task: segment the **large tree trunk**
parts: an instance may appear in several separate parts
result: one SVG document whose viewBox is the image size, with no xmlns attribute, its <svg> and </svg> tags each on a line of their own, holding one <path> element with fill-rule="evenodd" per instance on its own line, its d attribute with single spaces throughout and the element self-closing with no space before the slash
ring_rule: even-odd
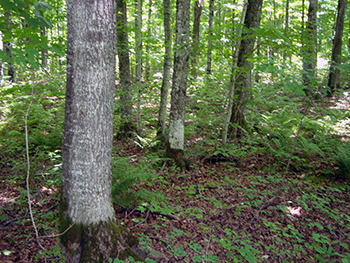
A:
<svg viewBox="0 0 350 263">
<path fill-rule="evenodd" d="M 331 95 L 335 90 L 340 88 L 340 71 L 338 67 L 340 65 L 341 61 L 342 40 L 344 24 L 345 12 L 347 4 L 347 0 L 338 0 L 338 11 L 335 32 L 332 53 L 331 63 L 328 82 L 329 91 L 329 95 Z"/>
<path fill-rule="evenodd" d="M 207 57 L 207 70 L 206 68 L 207 75 L 211 75 L 212 74 L 211 69 L 212 63 L 212 59 L 211 52 L 212 54 L 213 36 L 213 28 L 214 8 L 214 0 L 210 0 L 209 7 L 209 33 Z"/>
<path fill-rule="evenodd" d="M 185 111 L 187 80 L 188 71 L 189 49 L 189 31 L 190 9 L 190 0 L 177 0 L 176 4 L 177 8 L 176 17 L 176 34 L 175 47 L 174 64 L 173 83 L 171 95 L 171 104 L 169 124 L 169 138 L 167 152 L 169 157 L 175 160 L 176 164 L 182 169 L 186 168 L 186 164 L 183 153 L 184 147 L 184 135 Z"/>
<path fill-rule="evenodd" d="M 93 1 L 77 0 L 67 0 L 68 33 L 67 46 L 67 77 L 64 134 L 62 153 L 63 162 L 62 171 L 62 183 L 60 217 L 61 231 L 65 233 L 60 236 L 64 254 L 68 262 L 108 262 L 109 257 L 126 256 L 130 253 L 130 246 L 137 244 L 137 240 L 118 224 L 112 204 L 111 191 L 111 173 L 113 122 L 115 87 L 115 69 L 116 25 L 115 16 L 116 12 L 114 0 L 97 0 Z"/>
<path fill-rule="evenodd" d="M 119 61 L 119 75 L 120 97 L 120 115 L 122 120 L 122 124 L 120 125 L 119 130 L 120 138 L 128 137 L 134 129 L 132 122 L 132 101 L 130 71 L 129 46 L 128 48 L 127 18 L 127 13 L 126 0 L 117 0 L 117 49 Z"/>
<path fill-rule="evenodd" d="M 308 16 L 308 20 L 306 24 L 305 35 L 306 33 L 306 39 L 304 44 L 303 57 L 303 75 L 304 91 L 306 95 L 313 95 L 314 92 L 313 83 L 316 78 L 317 52 L 317 26 L 316 22 L 317 14 L 317 0 L 310 0 L 309 3 Z"/>
<path fill-rule="evenodd" d="M 254 64 L 249 60 L 253 55 L 255 41 L 255 37 L 250 36 L 253 34 L 255 28 L 259 28 L 260 24 L 262 5 L 263 0 L 248 0 L 247 12 L 246 13 L 244 27 L 245 29 L 242 35 L 242 40 L 238 56 L 238 61 L 237 65 L 240 70 L 239 71 L 238 75 L 234 80 L 235 82 L 234 99 L 232 107 L 232 114 L 231 118 L 230 123 L 236 126 L 238 125 L 245 128 L 246 124 L 245 117 L 245 107 L 246 101 L 248 97 L 248 93 L 247 89 L 251 86 L 251 71 Z M 236 128 L 235 131 L 239 131 Z"/>
<path fill-rule="evenodd" d="M 241 43 L 242 30 L 240 27 L 236 34 L 237 40 L 235 46 L 236 48 L 234 52 L 233 58 L 232 69 L 230 85 L 230 88 L 228 98 L 228 103 L 225 121 L 224 122 L 222 138 L 222 144 L 224 148 L 225 146 L 227 141 L 227 137 L 228 129 L 232 115 L 232 112 L 234 97 L 233 98 L 235 87 L 235 78 L 236 80 L 235 72 L 237 67 L 238 59 L 238 54 L 240 49 Z M 247 10 L 248 1 L 244 0 L 244 5 L 241 16 L 240 25 L 241 26 L 244 22 Z"/>
<path fill-rule="evenodd" d="M 161 90 L 161 98 L 159 111 L 158 124 L 158 129 L 157 136 L 165 138 L 165 124 L 167 108 L 168 91 L 169 87 L 170 79 L 170 73 L 172 62 L 172 43 L 171 20 L 171 4 L 170 0 L 163 0 L 164 8 L 164 22 L 165 44 L 165 51 L 163 71 L 163 80 Z"/>
<path fill-rule="evenodd" d="M 192 52 L 191 61 L 192 67 L 191 72 L 193 77 L 196 78 L 197 76 L 198 59 L 199 47 L 200 22 L 203 6 L 203 0 L 198 0 L 195 2 L 194 11 L 194 18 L 192 36 Z"/>
</svg>

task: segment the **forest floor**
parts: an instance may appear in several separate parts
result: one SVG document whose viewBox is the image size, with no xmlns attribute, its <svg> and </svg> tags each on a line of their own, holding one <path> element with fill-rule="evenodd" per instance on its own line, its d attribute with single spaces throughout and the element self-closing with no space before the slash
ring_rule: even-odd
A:
<svg viewBox="0 0 350 263">
<path fill-rule="evenodd" d="M 208 152 L 198 152 L 193 155 L 194 144 L 202 139 L 193 137 L 187 141 L 186 147 L 190 150 L 191 171 L 180 172 L 172 166 L 160 165 L 156 171 L 157 178 L 151 181 L 141 182 L 132 188 L 136 192 L 142 189 L 155 193 L 159 193 L 162 199 L 142 202 L 134 206 L 127 207 L 116 204 L 115 209 L 119 220 L 129 231 L 140 238 L 141 248 L 152 262 L 350 262 L 350 189 L 349 182 L 340 179 L 336 173 L 338 168 L 316 156 L 309 159 L 309 163 L 300 166 L 282 161 L 250 146 L 236 143 L 236 147 L 245 149 L 241 156 L 212 155 Z M 5 156 L 0 154 L 0 262 L 45 262 L 42 251 L 37 242 L 27 204 L 25 175 L 24 168 L 19 172 L 14 163 L 3 160 L 16 160 L 17 156 Z M 56 235 L 58 231 L 59 185 L 46 169 L 49 163 L 42 163 L 42 172 L 32 175 L 30 181 L 33 213 L 39 236 Z M 124 157 L 128 157 L 135 166 L 150 152 L 140 149 L 133 140 L 115 143 L 116 148 Z M 60 262 L 60 252 L 58 238 L 40 238 L 41 245 L 45 248 L 46 262 Z"/>
<path fill-rule="evenodd" d="M 130 232 L 141 237 L 142 248 L 147 251 L 149 257 L 158 262 L 256 262 L 262 261 L 271 262 L 327 262 L 345 260 L 350 260 L 349 248 L 350 244 L 350 187 L 346 182 L 339 181 L 331 171 L 333 167 L 329 167 L 315 159 L 309 168 L 290 167 L 288 174 L 284 167 L 274 166 L 274 160 L 261 152 L 240 158 L 218 160 L 212 157 L 205 160 L 197 158 L 190 159 L 194 169 L 182 173 L 168 166 L 157 173 L 158 179 L 152 184 L 142 183 L 136 187 L 160 193 L 167 199 L 166 209 L 155 209 L 149 204 L 143 204 L 144 209 L 137 207 L 127 208 L 116 205 L 117 216 Z M 12 172 L 10 168 L 2 166 L 0 171 L 1 181 L 1 223 L 0 240 L 1 262 L 44 262 L 43 257 L 38 256 L 41 250 L 36 241 L 26 203 L 25 182 Z M 43 174 L 37 174 L 31 180 L 34 216 L 40 236 L 57 234 L 59 190 L 47 184 L 48 180 Z M 47 260 L 54 261 L 59 259 L 59 244 L 55 238 L 42 238 L 41 245 L 48 250 Z M 117 143 L 125 149 L 124 155 L 133 156 L 134 159 L 142 158 L 143 152 L 132 142 Z"/>
</svg>

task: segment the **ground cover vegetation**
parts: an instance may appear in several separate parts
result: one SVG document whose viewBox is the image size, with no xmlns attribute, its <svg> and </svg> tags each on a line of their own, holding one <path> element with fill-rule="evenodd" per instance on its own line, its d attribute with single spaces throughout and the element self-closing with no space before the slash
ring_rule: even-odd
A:
<svg viewBox="0 0 350 263">
<path fill-rule="evenodd" d="M 167 117 L 170 111 L 170 95 L 162 83 L 165 70 L 166 39 L 175 43 L 176 2 L 142 1 L 141 8 L 130 1 L 125 1 L 127 46 L 130 81 L 121 81 L 119 77 L 127 78 L 116 69 L 116 94 L 112 162 L 112 199 L 118 222 L 139 240 L 139 246 L 132 248 L 139 257 L 135 259 L 110 257 L 109 262 L 206 262 L 350 262 L 350 154 L 349 131 L 350 119 L 349 66 L 349 13 L 342 1 L 318 1 L 316 15 L 316 35 L 312 38 L 312 1 L 263 1 L 261 8 L 261 20 L 256 28 L 245 28 L 241 15 L 245 5 L 245 1 L 191 2 L 189 70 L 187 80 L 183 155 L 187 164 L 182 168 L 167 153 L 168 116 L 160 126 L 159 113 L 161 100 L 165 92 Z M 65 262 L 59 238 L 62 234 L 59 217 L 62 165 L 62 148 L 66 85 L 66 39 L 67 33 L 66 6 L 63 1 L 53 0 L 43 1 L 18 0 L 0 2 L 1 61 L 0 112 L 0 262 Z M 226 138 L 223 131 L 230 99 L 229 91 L 233 86 L 232 105 L 239 100 L 239 112 L 243 112 L 245 121 L 229 122 Z M 333 61 L 335 28 L 339 28 L 342 7 L 344 11 L 340 60 Z M 243 57 L 252 64 L 244 68 L 237 50 L 247 37 L 256 41 L 252 52 Z M 233 82 L 243 76 L 249 77 L 248 86 Z M 132 99 L 130 109 L 126 110 L 123 96 Z M 247 1 L 249 12 L 260 1 Z M 141 21 L 135 21 L 136 12 L 143 12 Z M 194 30 L 194 19 L 199 19 L 199 31 Z M 171 37 L 165 37 L 168 26 L 172 30 Z M 171 58 L 179 49 L 174 45 Z"/>
</svg>

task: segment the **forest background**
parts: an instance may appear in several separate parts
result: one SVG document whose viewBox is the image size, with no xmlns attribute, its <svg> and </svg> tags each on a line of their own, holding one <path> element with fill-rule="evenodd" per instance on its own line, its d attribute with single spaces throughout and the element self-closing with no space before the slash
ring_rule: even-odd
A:
<svg viewBox="0 0 350 263">
<path fill-rule="evenodd" d="M 160 115 L 162 88 L 166 79 L 171 87 L 172 61 L 167 63 L 171 73 L 165 78 L 166 58 L 174 58 L 176 7 L 173 1 L 167 9 L 164 1 L 145 1 L 139 2 L 126 1 L 127 23 L 117 25 L 128 37 L 128 45 L 118 44 L 118 66 L 116 70 L 116 91 L 112 194 L 118 218 L 140 240 L 148 262 L 252 262 L 265 261 L 350 262 L 350 194 L 348 182 L 350 169 L 349 116 L 349 93 L 350 15 L 345 1 L 261 1 L 261 20 L 256 27 L 247 28 L 243 1 L 191 2 L 189 71 L 187 79 L 184 153 L 186 164 L 171 161 L 164 148 L 168 133 L 168 118 L 162 124 Z M 67 29 L 65 1 L 17 1 L 1 1 L 0 29 L 1 33 L 0 68 L 1 88 L 0 157 L 2 189 L 0 260 L 20 262 L 62 261 L 63 257 L 56 239 L 42 237 L 57 234 L 61 167 L 61 150 L 66 80 L 66 49 Z M 125 82 L 126 63 L 130 70 L 129 90 L 123 90 Z M 170 36 L 166 36 L 165 10 L 169 10 Z M 239 57 L 239 52 L 249 43 L 253 39 L 253 49 Z M 165 109 L 170 110 L 170 96 L 166 95 Z M 258 9 L 259 1 L 247 1 L 254 7 Z M 37 221 L 38 233 L 32 227 L 32 221 Z M 28 196 L 34 210 L 28 211 Z M 122 104 L 129 98 L 133 104 Z M 243 112 L 241 117 L 235 119 L 228 115 L 237 116 Z M 236 82 L 243 75 L 245 80 Z"/>
</svg>

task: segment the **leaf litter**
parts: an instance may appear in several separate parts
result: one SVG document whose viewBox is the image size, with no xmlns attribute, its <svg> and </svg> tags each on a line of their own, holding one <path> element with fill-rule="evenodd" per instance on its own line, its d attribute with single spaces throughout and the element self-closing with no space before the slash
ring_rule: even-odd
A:
<svg viewBox="0 0 350 263">
<path fill-rule="evenodd" d="M 191 157 L 192 170 L 182 173 L 170 166 L 156 172 L 163 180 L 153 180 L 151 185 L 144 181 L 134 186 L 134 190 L 144 189 L 160 193 L 167 198 L 167 203 L 157 202 L 146 202 L 144 208 L 115 206 L 118 219 L 133 234 L 141 238 L 141 248 L 147 257 L 157 262 L 320 262 L 349 262 L 350 230 L 350 188 L 348 182 L 338 181 L 336 175 L 328 172 L 326 178 L 322 172 L 330 169 L 327 164 L 318 163 L 317 173 L 313 170 L 300 168 L 295 172 L 292 165 L 286 176 L 282 177 L 285 167 L 280 166 L 266 167 L 274 163 L 266 154 L 255 153 L 242 157 L 235 157 L 233 161 L 204 161 L 199 157 Z M 26 202 L 21 199 L 21 194 L 25 187 L 20 180 L 10 180 L 16 176 L 11 169 L 2 163 L 1 170 L 0 258 L 0 262 L 45 262 L 36 243 L 31 223 L 28 216 Z M 33 207 L 39 230 L 41 236 L 58 234 L 58 209 L 59 191 L 51 186 L 40 175 L 32 178 L 33 198 Z M 58 239 L 43 239 L 43 246 L 48 250 L 46 258 L 53 262 L 59 262 Z M 123 156 L 141 157 L 146 153 L 130 142 L 116 142 L 124 149 Z"/>
</svg>

